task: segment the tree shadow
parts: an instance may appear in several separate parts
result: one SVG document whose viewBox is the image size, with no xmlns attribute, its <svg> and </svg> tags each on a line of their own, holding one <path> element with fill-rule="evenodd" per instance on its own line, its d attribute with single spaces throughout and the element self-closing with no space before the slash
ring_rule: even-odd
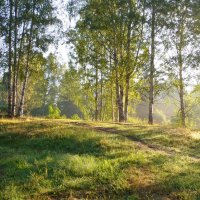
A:
<svg viewBox="0 0 200 200">
<path fill-rule="evenodd" d="M 78 139 L 78 136 L 74 136 L 72 135 L 59 138 L 53 137 L 45 137 L 35 136 L 31 137 L 27 135 L 21 135 L 13 133 L 6 133 L 0 135 L 0 147 L 4 147 L 9 148 L 13 150 L 27 154 L 29 153 L 29 151 L 37 153 L 44 151 L 48 151 L 50 153 L 60 153 L 81 154 L 89 154 L 97 156 L 101 156 L 104 152 L 104 150 L 101 146 L 99 142 L 100 138 L 94 138 Z"/>
<path fill-rule="evenodd" d="M 26 133 L 14 133 L 14 130 L 8 130 L 5 133 L 1 132 L 0 135 L 0 189 L 1 191 L 5 190 L 5 187 L 15 185 L 20 186 L 27 189 L 28 192 L 36 192 L 29 190 L 34 190 L 34 186 L 29 186 L 33 184 L 30 180 L 35 179 L 33 183 L 37 185 L 42 184 L 46 185 L 48 181 L 56 185 L 56 180 L 57 172 L 60 180 L 67 172 L 71 178 L 80 178 L 71 168 L 68 167 L 71 161 L 73 165 L 73 158 L 76 156 L 83 160 L 88 157 L 96 158 L 100 157 L 104 155 L 105 150 L 100 144 L 100 137 L 88 137 L 84 138 L 83 135 L 79 138 L 79 134 L 75 135 L 76 134 L 62 135 L 63 136 L 42 135 L 38 134 L 34 135 Z M 25 129 L 30 131 L 36 127 L 32 125 L 25 128 Z M 61 161 L 65 161 L 64 166 L 59 166 Z M 17 125 L 12 125 L 8 125 L 13 129 Z M 36 131 L 40 129 L 41 125 L 36 128 Z M 47 126 L 42 126 L 44 128 Z M 77 165 L 79 164 L 77 160 Z M 1 199 L 1 193 L 0 196 Z"/>
</svg>

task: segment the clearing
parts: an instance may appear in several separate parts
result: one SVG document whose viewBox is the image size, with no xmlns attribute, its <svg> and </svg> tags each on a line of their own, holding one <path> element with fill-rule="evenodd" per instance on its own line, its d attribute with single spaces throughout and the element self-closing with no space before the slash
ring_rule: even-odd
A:
<svg viewBox="0 0 200 200">
<path fill-rule="evenodd" d="M 0 199 L 16 200 L 27 199 L 41 200 L 80 199 L 89 199 L 138 200 L 142 199 L 169 200 L 200 200 L 200 132 L 197 130 L 182 129 L 162 126 L 153 126 L 126 124 L 108 123 L 98 123 L 81 121 L 61 120 L 35 119 L 27 119 L 23 120 L 0 120 Z"/>
</svg>

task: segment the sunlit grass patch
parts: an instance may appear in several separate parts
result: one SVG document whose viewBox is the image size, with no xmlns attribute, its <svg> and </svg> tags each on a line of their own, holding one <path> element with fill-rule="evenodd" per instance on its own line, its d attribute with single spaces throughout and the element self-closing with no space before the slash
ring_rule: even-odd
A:
<svg viewBox="0 0 200 200">
<path fill-rule="evenodd" d="M 191 133 L 191 138 L 195 140 L 200 140 L 200 132 L 195 132 Z"/>
</svg>

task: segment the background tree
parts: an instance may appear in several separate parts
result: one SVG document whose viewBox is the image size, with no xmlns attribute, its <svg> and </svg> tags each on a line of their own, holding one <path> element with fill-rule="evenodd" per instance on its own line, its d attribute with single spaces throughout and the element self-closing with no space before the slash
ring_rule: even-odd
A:
<svg viewBox="0 0 200 200">
<path fill-rule="evenodd" d="M 103 59 L 106 64 L 109 73 L 108 77 L 112 78 L 113 82 L 115 82 L 115 98 L 118 112 L 116 117 L 119 121 L 123 121 L 127 120 L 128 111 L 129 87 L 132 76 L 142 64 L 142 62 L 146 53 L 145 46 L 141 45 L 143 40 L 142 36 L 143 26 L 141 19 L 141 5 L 137 5 L 135 1 L 130 1 L 126 2 L 122 1 L 104 1 L 106 2 L 90 1 L 79 10 L 80 20 L 77 22 L 76 31 L 77 38 L 72 41 L 83 41 L 75 44 L 75 51 L 77 52 L 80 65 L 84 60 L 84 65 L 90 69 L 93 67 L 97 66 Z M 88 59 L 91 55 L 91 50 L 97 54 L 100 59 L 96 60 L 95 66 L 94 64 L 88 63 Z M 82 44 L 86 45 L 88 49 L 80 51 Z M 103 49 L 98 52 L 94 50 L 94 46 L 98 46 L 98 49 Z M 98 75 L 96 67 L 96 89 L 98 84 L 97 77 Z M 96 94 L 96 106 L 97 104 L 98 98 Z M 95 111 L 97 114 L 97 105 Z M 85 59 L 81 58 L 85 57 Z M 94 59 L 92 59 L 93 63 Z"/>
<path fill-rule="evenodd" d="M 1 4 L 1 9 L 3 10 L 3 14 L 1 14 L 2 23 L 1 34 L 5 44 L 4 48 L 6 53 L 5 53 L 4 57 L 6 57 L 8 61 L 5 68 L 5 72 L 8 71 L 8 115 L 13 118 L 17 112 L 19 116 L 23 116 L 23 110 L 25 99 L 25 93 L 30 73 L 30 63 L 34 60 L 34 56 L 39 53 L 46 51 L 49 43 L 53 41 L 52 35 L 50 33 L 47 29 L 50 25 L 58 22 L 54 14 L 54 8 L 51 1 L 27 1 L 9 0 Z M 20 86 L 23 81 L 22 87 Z M 21 95 L 18 93 L 21 92 Z M 16 111 L 18 108 L 18 112 Z"/>
<path fill-rule="evenodd" d="M 174 1 L 171 5 L 171 10 L 169 18 L 170 19 L 169 24 L 169 30 L 170 38 L 168 37 L 167 39 L 170 44 L 167 44 L 171 51 L 168 61 L 170 73 L 171 83 L 177 88 L 179 95 L 180 114 L 181 124 L 184 128 L 186 125 L 186 107 L 185 96 L 187 92 L 186 88 L 188 82 L 191 78 L 192 74 L 188 72 L 196 65 L 194 59 L 195 51 L 197 50 L 194 41 L 194 35 L 192 31 L 194 23 L 192 16 L 192 6 L 191 2 L 187 1 Z"/>
</svg>

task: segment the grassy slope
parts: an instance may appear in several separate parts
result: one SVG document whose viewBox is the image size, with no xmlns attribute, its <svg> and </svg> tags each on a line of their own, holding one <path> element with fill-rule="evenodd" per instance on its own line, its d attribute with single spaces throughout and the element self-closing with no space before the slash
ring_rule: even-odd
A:
<svg viewBox="0 0 200 200">
<path fill-rule="evenodd" d="M 175 199 L 196 200 L 200 199 L 200 133 L 197 131 L 192 131 L 180 129 L 175 129 L 167 127 L 156 127 L 124 125 L 105 123 L 80 122 L 76 123 L 66 120 L 34 120 L 18 121 L 0 120 L 0 199 L 14 199 L 71 199 L 75 198 L 82 199 L 125 199 L 129 200 L 140 199 Z"/>
</svg>

